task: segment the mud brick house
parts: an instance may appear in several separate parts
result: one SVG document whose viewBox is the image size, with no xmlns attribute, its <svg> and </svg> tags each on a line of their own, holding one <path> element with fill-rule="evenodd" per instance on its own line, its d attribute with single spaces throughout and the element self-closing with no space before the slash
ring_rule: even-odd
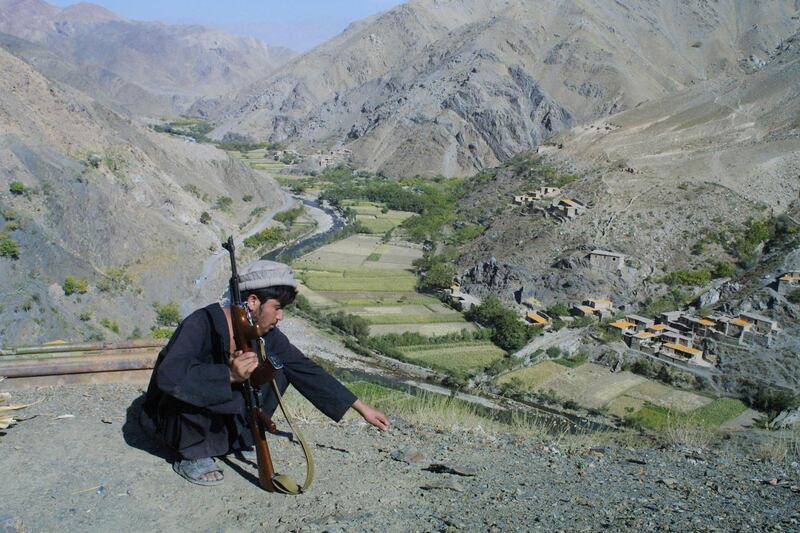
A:
<svg viewBox="0 0 800 533">
<path fill-rule="evenodd" d="M 630 348 L 641 351 L 654 351 L 654 344 L 658 337 L 653 333 L 645 331 L 639 331 L 641 332 L 631 333 L 624 335 L 623 339 Z"/>
<path fill-rule="evenodd" d="M 778 278 L 778 293 L 781 295 L 787 295 L 794 290 L 800 289 L 800 271 L 791 271 L 784 274 Z"/>
<path fill-rule="evenodd" d="M 572 314 L 579 317 L 596 317 L 595 310 L 591 307 L 587 305 L 575 305 L 571 310 Z"/>
<path fill-rule="evenodd" d="M 654 320 L 650 318 L 640 316 L 638 315 L 632 314 L 624 316 L 626 321 L 631 322 L 635 324 L 635 328 L 637 332 L 645 331 L 649 327 L 654 325 Z"/>
<path fill-rule="evenodd" d="M 554 202 L 550 206 L 551 211 L 568 219 L 574 218 L 584 212 L 588 208 L 579 201 L 572 199 L 565 198 Z"/>
<path fill-rule="evenodd" d="M 608 327 L 608 331 L 613 332 L 624 334 L 627 333 L 635 333 L 636 329 L 636 324 L 632 322 L 625 320 L 617 320 L 617 321 L 610 323 Z"/>
<path fill-rule="evenodd" d="M 691 338 L 676 332 L 672 331 L 663 331 L 660 336 L 663 343 L 667 343 L 680 345 L 685 346 L 692 346 L 692 340 Z"/>
<path fill-rule="evenodd" d="M 625 256 L 626 255 L 597 249 L 592 251 L 588 254 L 589 263 L 594 269 L 606 271 L 612 271 L 621 270 L 625 264 Z"/>
<path fill-rule="evenodd" d="M 777 332 L 780 329 L 776 321 L 762 315 L 750 312 L 744 312 L 739 314 L 738 318 L 750 322 L 752 325 L 752 332 L 763 335 L 770 335 Z"/>
<path fill-rule="evenodd" d="M 661 345 L 659 350 L 659 354 L 667 356 L 668 358 L 675 359 L 681 362 L 687 362 L 691 364 L 709 365 L 703 359 L 703 351 L 699 349 L 679 344 L 667 342 Z"/>
<path fill-rule="evenodd" d="M 751 331 L 753 325 L 750 321 L 737 317 L 721 317 L 717 322 L 717 329 L 726 335 L 732 337 L 739 337 L 745 332 Z"/>
<path fill-rule="evenodd" d="M 514 203 L 518 205 L 527 205 L 536 200 L 555 197 L 561 193 L 561 189 L 554 187 L 549 187 L 543 186 L 537 190 L 528 192 L 522 195 L 514 196 Z"/>
<path fill-rule="evenodd" d="M 525 319 L 531 324 L 535 326 L 539 326 L 545 329 L 549 328 L 552 324 L 552 320 L 547 314 L 542 311 L 527 311 Z"/>
<path fill-rule="evenodd" d="M 716 328 L 716 322 L 708 318 L 700 318 L 689 315 L 682 315 L 679 322 L 685 326 L 686 330 L 691 332 L 694 334 L 705 336 L 711 333 L 711 330 Z"/>
</svg>

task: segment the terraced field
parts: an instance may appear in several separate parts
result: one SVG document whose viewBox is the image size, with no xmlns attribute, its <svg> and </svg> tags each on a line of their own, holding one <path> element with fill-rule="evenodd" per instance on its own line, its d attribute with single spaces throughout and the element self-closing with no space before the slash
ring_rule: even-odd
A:
<svg viewBox="0 0 800 533">
<path fill-rule="evenodd" d="M 405 220 L 414 215 L 414 213 L 392 210 L 387 210 L 383 204 L 365 201 L 346 201 L 341 202 L 344 207 L 348 207 L 357 213 L 356 220 L 368 229 L 373 234 L 384 234 L 388 231 L 398 226 Z"/>
<path fill-rule="evenodd" d="M 677 416 L 686 419 L 702 419 L 715 427 L 744 412 L 744 406 L 734 405 L 689 392 L 676 389 L 628 371 L 613 373 L 606 367 L 589 362 L 573 369 L 550 361 L 544 361 L 535 365 L 503 374 L 497 380 L 498 384 L 516 383 L 522 390 L 553 394 L 560 399 L 572 401 L 584 407 L 601 410 L 622 418 L 631 417 L 647 425 L 663 424 L 667 418 Z"/>
<path fill-rule="evenodd" d="M 477 370 L 487 367 L 506 356 L 504 351 L 487 341 L 488 342 L 472 342 L 431 345 L 422 345 L 402 346 L 398 348 L 405 357 L 421 365 L 440 370 L 459 376 L 465 376 L 473 373 Z"/>
</svg>

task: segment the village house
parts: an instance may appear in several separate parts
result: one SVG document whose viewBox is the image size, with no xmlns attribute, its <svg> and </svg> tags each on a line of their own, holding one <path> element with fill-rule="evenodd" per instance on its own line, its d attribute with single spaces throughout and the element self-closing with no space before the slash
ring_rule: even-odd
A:
<svg viewBox="0 0 800 533">
<path fill-rule="evenodd" d="M 697 365 L 710 366 L 707 362 L 703 360 L 703 351 L 694 347 L 673 343 L 664 343 L 659 350 L 659 354 L 679 361 Z"/>
<path fill-rule="evenodd" d="M 770 335 L 778 331 L 779 327 L 776 321 L 762 315 L 750 312 L 744 312 L 739 314 L 738 318 L 750 322 L 752 325 L 752 332 L 763 335 Z"/>
<path fill-rule="evenodd" d="M 800 271 L 791 271 L 784 274 L 778 278 L 778 294 L 785 296 L 794 290 L 799 289 L 800 287 Z"/>
<path fill-rule="evenodd" d="M 683 311 L 667 311 L 669 312 L 664 312 L 658 315 L 657 323 L 666 324 L 670 324 L 678 321 L 683 314 Z"/>
<path fill-rule="evenodd" d="M 659 323 L 660 324 L 655 324 L 647 327 L 646 331 L 652 333 L 657 336 L 661 336 L 663 334 L 667 332 L 678 333 L 676 329 L 671 327 L 667 324 Z"/>
<path fill-rule="evenodd" d="M 656 337 L 653 333 L 643 331 L 639 332 L 626 334 L 623 338 L 628 346 L 632 349 L 642 351 L 652 351 Z"/>
<path fill-rule="evenodd" d="M 650 318 L 640 316 L 635 314 L 625 315 L 625 320 L 635 324 L 635 329 L 640 332 L 645 330 L 650 327 L 654 325 L 654 320 Z"/>
<path fill-rule="evenodd" d="M 578 201 L 573 199 L 563 198 L 552 203 L 549 209 L 553 212 L 569 219 L 574 218 L 584 212 L 587 208 L 585 205 Z"/>
<path fill-rule="evenodd" d="M 526 206 L 534 201 L 557 196 L 561 192 L 560 188 L 543 186 L 536 190 L 527 192 L 526 194 L 514 196 L 514 204 Z"/>
<path fill-rule="evenodd" d="M 571 311 L 573 315 L 580 317 L 596 317 L 595 311 L 592 307 L 585 305 L 577 305 L 572 307 Z"/>
<path fill-rule="evenodd" d="M 608 331 L 623 334 L 629 333 L 633 334 L 636 330 L 636 324 L 632 322 L 625 320 L 618 320 L 613 322 L 608 325 Z"/>
<path fill-rule="evenodd" d="M 710 334 L 712 329 L 716 328 L 716 322 L 708 318 L 700 318 L 689 315 L 682 315 L 679 322 L 685 326 L 686 331 L 703 336 Z"/>
<path fill-rule="evenodd" d="M 547 329 L 551 327 L 552 323 L 552 319 L 545 312 L 541 311 L 528 311 L 525 317 L 528 322 L 533 325 L 542 327 L 543 329 Z"/>
<path fill-rule="evenodd" d="M 611 271 L 620 270 L 624 267 L 626 255 L 597 249 L 590 252 L 588 255 L 589 262 L 592 267 L 599 270 Z"/>
<path fill-rule="evenodd" d="M 660 336 L 663 343 L 668 343 L 680 345 L 685 346 L 692 346 L 692 340 L 691 338 L 676 332 L 672 331 L 663 331 Z"/>
<path fill-rule="evenodd" d="M 726 335 L 732 337 L 740 337 L 745 332 L 751 331 L 753 324 L 749 321 L 739 317 L 721 317 L 717 322 L 717 329 Z"/>
</svg>

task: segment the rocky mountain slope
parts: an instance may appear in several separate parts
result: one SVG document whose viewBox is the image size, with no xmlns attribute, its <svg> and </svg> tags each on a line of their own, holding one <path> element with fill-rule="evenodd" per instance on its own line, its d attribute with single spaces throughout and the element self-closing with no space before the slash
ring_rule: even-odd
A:
<svg viewBox="0 0 800 533">
<path fill-rule="evenodd" d="M 58 53 L 42 45 L 7 34 L 0 33 L 0 47 L 26 62 L 51 79 L 76 88 L 119 113 L 147 117 L 171 116 L 180 111 L 169 95 L 156 95 L 108 70 L 88 63 L 77 65 Z"/>
<path fill-rule="evenodd" d="M 522 215 L 519 207 L 510 207 L 512 196 L 553 181 L 536 172 L 537 165 L 498 172 L 494 179 L 477 188 L 464 202 L 463 209 L 476 209 L 492 222 L 488 231 L 463 252 L 464 266 L 480 265 L 494 257 L 499 265 L 478 267 L 474 273 L 496 269 L 494 289 L 510 292 L 526 286 L 525 296 L 535 296 L 548 303 L 554 297 L 578 300 L 593 294 L 612 297 L 621 303 L 642 302 L 653 294 L 647 281 L 655 280 L 672 270 L 711 267 L 714 261 L 737 261 L 714 240 L 738 238 L 750 219 L 765 219 L 798 210 L 800 163 L 800 91 L 796 82 L 800 77 L 800 38 L 795 34 L 773 49 L 756 72 L 694 85 L 667 98 L 640 105 L 636 108 L 578 126 L 549 140 L 537 151 L 544 161 L 579 178 L 565 186 L 561 196 L 575 199 L 589 206 L 584 214 L 562 223 L 535 213 Z M 618 273 L 600 273 L 582 260 L 593 247 L 626 254 L 629 267 Z"/>
<path fill-rule="evenodd" d="M 347 147 L 358 165 L 395 174 L 464 174 L 508 160 L 514 153 L 534 147 L 558 131 L 676 93 L 696 83 L 747 72 L 798 27 L 796 2 L 788 0 L 752 3 L 734 1 L 665 3 L 646 0 L 598 0 L 527 2 L 516 0 L 498 2 L 416 0 L 352 25 L 341 35 L 282 66 L 268 77 L 240 92 L 233 104 L 198 107 L 220 123 L 214 135 L 234 134 L 289 141 L 305 148 Z"/>
<path fill-rule="evenodd" d="M 46 78 L 28 64 L 0 49 L 0 204 L 3 239 L 18 243 L 18 260 L 7 254 L 0 258 L 0 293 L 4 296 L 0 314 L 0 337 L 9 345 L 57 339 L 80 340 L 92 336 L 127 337 L 137 327 L 145 334 L 154 323 L 152 302 L 180 301 L 211 250 L 218 250 L 222 234 L 239 231 L 236 225 L 246 221 L 253 207 L 273 208 L 282 201 L 273 194 L 279 188 L 271 179 L 255 176 L 246 166 L 213 147 L 186 142 L 152 132 L 106 108 L 84 94 Z M 64 295 L 63 285 L 68 275 L 88 281 L 88 293 Z M 213 208 L 223 197 L 230 197 L 230 210 Z M 199 222 L 202 212 L 211 213 L 209 224 Z M 243 203 L 244 195 L 252 195 L 252 202 Z"/>
<path fill-rule="evenodd" d="M 198 98 L 219 95 L 241 87 L 264 76 L 275 67 L 293 55 L 289 50 L 270 46 L 251 38 L 237 37 L 220 30 L 199 26 L 181 26 L 127 20 L 93 4 L 81 3 L 63 8 L 50 5 L 41 0 L 1 0 L 0 5 L 0 31 L 41 45 L 87 73 L 89 78 L 100 85 L 94 93 L 119 91 L 123 102 L 135 101 L 136 93 L 143 90 L 171 104 L 167 110 L 173 113 L 182 112 Z M 90 83 L 73 75 L 64 82 L 73 82 L 84 91 Z M 43 58 L 50 66 L 50 71 L 60 70 L 52 58 Z"/>
</svg>

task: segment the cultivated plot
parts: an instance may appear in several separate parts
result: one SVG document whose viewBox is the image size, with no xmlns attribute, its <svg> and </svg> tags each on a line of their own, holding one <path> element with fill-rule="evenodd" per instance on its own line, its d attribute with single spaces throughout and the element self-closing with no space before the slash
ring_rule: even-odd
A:
<svg viewBox="0 0 800 533">
<path fill-rule="evenodd" d="M 569 368 L 550 361 L 544 361 L 532 366 L 504 374 L 497 379 L 497 383 L 502 385 L 514 381 L 522 390 L 553 394 L 560 399 L 572 401 L 586 408 L 598 409 L 623 418 L 640 414 L 649 416 L 658 415 L 659 419 L 666 418 L 666 411 L 703 418 L 718 425 L 742 412 L 739 404 L 732 405 L 721 400 L 713 400 L 701 395 L 676 389 L 628 371 L 613 373 L 605 366 L 587 363 L 575 368 Z"/>
<path fill-rule="evenodd" d="M 435 345 L 420 345 L 401 347 L 397 348 L 405 357 L 424 366 L 447 371 L 457 375 L 466 375 L 487 367 L 505 356 L 505 352 L 499 348 L 488 342 L 478 343 L 449 344 L 445 346 Z"/>
</svg>

